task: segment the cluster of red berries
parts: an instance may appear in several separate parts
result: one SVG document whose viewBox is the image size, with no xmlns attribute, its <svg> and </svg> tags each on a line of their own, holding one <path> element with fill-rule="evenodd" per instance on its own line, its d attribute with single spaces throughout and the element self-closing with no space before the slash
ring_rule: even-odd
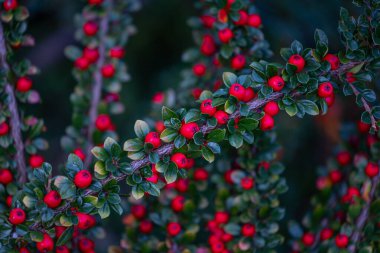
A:
<svg viewBox="0 0 380 253">
<path fill-rule="evenodd" d="M 343 249 L 347 247 L 349 243 L 349 238 L 347 235 L 343 234 L 337 234 L 334 239 L 336 247 L 340 249 Z M 313 233 L 309 232 L 305 232 L 307 233 L 304 233 L 301 239 L 304 246 L 307 247 L 312 247 L 316 242 L 316 237 Z M 322 242 L 331 239 L 334 235 L 334 231 L 330 228 L 325 228 L 321 229 L 320 236 L 320 241 Z"/>
</svg>

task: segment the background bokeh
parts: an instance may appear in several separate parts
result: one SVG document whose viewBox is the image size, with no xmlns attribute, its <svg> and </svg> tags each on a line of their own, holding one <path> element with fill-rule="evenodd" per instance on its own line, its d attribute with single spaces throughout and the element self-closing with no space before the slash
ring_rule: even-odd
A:
<svg viewBox="0 0 380 253">
<path fill-rule="evenodd" d="M 181 53 L 193 45 L 191 32 L 186 22 L 189 16 L 197 14 L 192 0 L 146 0 L 141 11 L 135 14 L 135 24 L 139 32 L 130 41 L 126 49 L 126 59 L 132 80 L 124 85 L 122 97 L 127 111 L 115 120 L 121 139 L 132 136 L 133 125 L 135 120 L 149 113 L 151 97 L 154 93 L 170 87 L 176 87 L 180 79 L 180 72 L 185 66 L 181 61 Z M 59 143 L 60 138 L 64 133 L 65 127 L 70 124 L 71 108 L 69 97 L 75 84 L 71 71 L 71 62 L 66 59 L 63 54 L 64 47 L 70 44 L 75 44 L 73 18 L 75 14 L 80 12 L 84 2 L 76 0 L 27 0 L 26 3 L 31 13 L 29 32 L 36 38 L 36 47 L 26 50 L 27 57 L 40 68 L 42 74 L 35 78 L 35 85 L 41 94 L 44 103 L 34 108 L 36 115 L 44 116 L 48 129 L 46 136 L 50 143 L 50 149 L 46 154 L 47 160 L 57 167 L 65 159 Z M 283 204 L 287 209 L 286 219 L 301 219 L 313 191 L 317 166 L 323 165 L 324 160 L 337 142 L 339 126 L 343 119 L 349 119 L 355 115 L 350 108 L 344 111 L 340 105 L 342 101 L 338 100 L 337 105 L 325 116 L 314 118 L 307 117 L 306 120 L 292 119 L 285 115 L 278 118 L 279 139 L 284 148 L 282 154 L 287 169 L 286 176 L 290 188 L 288 193 L 283 198 Z M 307 46 L 313 46 L 313 34 L 316 27 L 324 30 L 329 37 L 331 51 L 335 52 L 340 46 L 337 26 L 340 5 L 355 11 L 349 1 L 327 0 L 257 0 L 256 4 L 261 12 L 266 37 L 276 55 L 282 47 L 288 46 L 295 38 Z M 108 235 L 98 248 L 102 253 L 108 244 L 118 244 L 123 228 L 120 217 L 115 216 L 105 222 Z M 278 60 L 279 56 L 274 56 L 272 60 Z M 287 223 L 283 221 L 284 232 Z"/>
</svg>

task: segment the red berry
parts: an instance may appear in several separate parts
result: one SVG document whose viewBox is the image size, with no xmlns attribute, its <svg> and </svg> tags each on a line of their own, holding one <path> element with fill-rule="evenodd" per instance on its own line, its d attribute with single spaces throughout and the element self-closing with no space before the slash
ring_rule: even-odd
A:
<svg viewBox="0 0 380 253">
<path fill-rule="evenodd" d="M 38 168 L 40 168 L 44 162 L 44 160 L 43 156 L 39 155 L 31 155 L 29 159 L 29 164 L 33 169 Z"/>
<path fill-rule="evenodd" d="M 114 76 L 115 72 L 115 67 L 111 64 L 108 64 L 104 65 L 101 69 L 102 76 L 105 78 L 112 78 Z"/>
<path fill-rule="evenodd" d="M 247 237 L 251 237 L 255 235 L 256 231 L 256 229 L 254 225 L 252 224 L 244 224 L 241 229 L 241 232 L 243 236 Z"/>
<path fill-rule="evenodd" d="M 192 94 L 195 100 L 198 100 L 202 92 L 202 89 L 200 88 L 195 88 L 192 90 Z"/>
<path fill-rule="evenodd" d="M 206 72 L 206 65 L 202 63 L 198 63 L 193 66 L 192 70 L 195 76 L 200 77 L 202 77 Z"/>
<path fill-rule="evenodd" d="M 75 174 L 74 179 L 74 183 L 76 186 L 77 187 L 82 189 L 86 188 L 91 185 L 92 181 L 92 177 L 91 173 L 87 170 L 81 170 Z"/>
<path fill-rule="evenodd" d="M 152 232 L 153 228 L 153 223 L 149 220 L 144 220 L 140 222 L 139 227 L 139 231 L 144 234 L 150 234 Z"/>
<path fill-rule="evenodd" d="M 179 178 L 175 183 L 175 189 L 179 192 L 183 193 L 187 192 L 189 185 L 189 180 L 181 178 Z"/>
<path fill-rule="evenodd" d="M 66 246 L 59 246 L 55 248 L 57 249 L 56 250 L 55 253 L 70 253 L 70 251 L 68 247 Z"/>
<path fill-rule="evenodd" d="M 339 152 L 336 156 L 337 161 L 341 166 L 345 166 L 349 164 L 351 161 L 351 156 L 349 152 L 347 151 L 343 151 Z"/>
<path fill-rule="evenodd" d="M 182 124 L 181 128 L 180 129 L 180 134 L 186 138 L 187 139 L 192 139 L 195 133 L 199 131 L 200 130 L 198 125 L 194 122 L 189 122 L 191 123 L 186 123 Z"/>
<path fill-rule="evenodd" d="M 215 214 L 215 215 L 214 219 L 217 224 L 224 224 L 228 223 L 230 216 L 228 212 L 224 211 L 217 211 Z"/>
<path fill-rule="evenodd" d="M 117 46 L 110 49 L 110 57 L 112 58 L 121 59 L 123 58 L 125 54 L 125 50 L 121 47 Z"/>
<path fill-rule="evenodd" d="M 89 251 L 94 249 L 95 245 L 93 241 L 89 239 L 84 237 L 85 238 L 80 238 L 79 241 L 79 246 L 78 244 L 80 251 L 85 253 L 89 252 Z"/>
<path fill-rule="evenodd" d="M 56 238 L 59 238 L 67 228 L 68 227 L 60 226 L 55 226 L 55 232 Z"/>
<path fill-rule="evenodd" d="M 98 115 L 96 120 L 95 123 L 96 127 L 99 131 L 103 132 L 107 130 L 111 127 L 111 119 L 109 115 L 105 114 L 102 114 Z"/>
<path fill-rule="evenodd" d="M 161 141 L 158 133 L 156 132 L 149 132 L 145 137 L 145 143 L 149 143 L 153 145 L 154 148 L 158 148 L 161 144 Z"/>
<path fill-rule="evenodd" d="M 379 173 L 379 167 L 376 163 L 372 162 L 368 162 L 368 163 L 365 168 L 365 172 L 368 177 L 371 178 L 372 178 L 378 175 Z"/>
<path fill-rule="evenodd" d="M 30 252 L 27 248 L 23 247 L 19 249 L 19 253 L 30 253 Z"/>
<path fill-rule="evenodd" d="M 223 125 L 227 124 L 229 117 L 229 116 L 226 112 L 222 111 L 217 111 L 216 113 L 215 111 L 214 117 L 216 118 L 217 122 L 219 125 Z"/>
<path fill-rule="evenodd" d="M 246 64 L 246 58 L 242 55 L 237 55 L 233 57 L 231 61 L 231 68 L 237 71 L 238 71 L 244 68 Z"/>
<path fill-rule="evenodd" d="M 11 224 L 16 225 L 22 224 L 26 219 L 26 214 L 24 210 L 20 208 L 15 208 L 11 210 L 9 216 L 9 220 Z"/>
<path fill-rule="evenodd" d="M 54 242 L 52 238 L 47 234 L 45 234 L 47 233 L 43 234 L 43 240 L 39 242 L 36 243 L 37 249 L 41 252 L 49 252 L 53 250 L 54 246 Z"/>
<path fill-rule="evenodd" d="M 200 108 L 202 114 L 208 114 L 206 115 L 213 116 L 216 112 L 216 107 L 213 107 L 212 104 L 212 99 L 207 99 L 203 101 L 202 102 Z"/>
<path fill-rule="evenodd" d="M 21 77 L 17 80 L 16 87 L 17 91 L 22 92 L 26 92 L 30 90 L 32 86 L 32 80 L 30 78 L 26 77 Z"/>
<path fill-rule="evenodd" d="M 6 185 L 12 182 L 13 180 L 13 175 L 9 169 L 0 169 L 0 183 Z"/>
<path fill-rule="evenodd" d="M 8 134 L 9 130 L 9 126 L 7 122 L 4 122 L 0 123 L 0 136 L 3 136 Z"/>
<path fill-rule="evenodd" d="M 157 173 L 153 173 L 151 177 L 146 178 L 147 181 L 155 184 L 157 183 L 159 179 L 159 175 Z"/>
<path fill-rule="evenodd" d="M 355 76 L 354 77 L 354 73 L 351 72 L 347 72 L 346 75 L 346 80 L 348 83 L 352 83 L 356 81 L 357 80 Z"/>
<path fill-rule="evenodd" d="M 247 24 L 248 20 L 248 16 L 247 12 L 243 10 L 239 10 L 239 19 L 233 23 L 238 26 L 243 26 Z"/>
<path fill-rule="evenodd" d="M 83 161 L 85 160 L 86 156 L 82 149 L 80 148 L 78 148 L 76 149 L 72 152 L 76 155 Z"/>
<path fill-rule="evenodd" d="M 242 101 L 246 103 L 250 101 L 254 98 L 256 97 L 256 95 L 252 87 L 249 87 L 245 89 L 244 93 L 244 97 Z"/>
<path fill-rule="evenodd" d="M 334 104 L 335 100 L 335 96 L 333 92 L 332 95 L 328 97 L 324 98 L 328 107 L 330 107 Z"/>
<path fill-rule="evenodd" d="M 85 213 L 78 212 L 74 214 L 78 217 L 78 222 L 77 227 L 82 230 L 85 230 L 90 228 L 96 225 L 96 221 L 94 217 L 90 215 Z"/>
<path fill-rule="evenodd" d="M 16 9 L 18 5 L 17 0 L 6 0 L 3 2 L 3 6 L 6 11 L 10 11 L 15 9 L 15 7 Z"/>
<path fill-rule="evenodd" d="M 89 63 L 93 63 L 97 61 L 99 57 L 99 52 L 97 48 L 95 48 L 85 47 L 83 51 L 83 57 L 87 59 Z"/>
<path fill-rule="evenodd" d="M 13 197 L 10 195 L 9 194 L 6 198 L 6 203 L 8 207 L 11 207 L 12 205 Z"/>
<path fill-rule="evenodd" d="M 184 154 L 180 153 L 176 153 L 171 156 L 171 161 L 172 161 L 176 164 L 178 168 L 185 168 L 187 166 L 188 160 L 186 156 Z"/>
<path fill-rule="evenodd" d="M 347 190 L 346 194 L 342 197 L 342 201 L 346 203 L 349 203 L 353 201 L 354 199 L 354 197 L 360 197 L 360 192 L 358 188 L 354 187 L 349 187 Z"/>
<path fill-rule="evenodd" d="M 103 3 L 103 0 L 88 0 L 88 3 L 92 5 L 99 5 Z"/>
<path fill-rule="evenodd" d="M 318 88 L 318 96 L 323 98 L 330 97 L 333 93 L 334 92 L 332 84 L 329 82 L 323 82 L 325 83 L 321 83 Z"/>
<path fill-rule="evenodd" d="M 261 17 L 259 15 L 255 14 L 251 14 L 250 16 L 249 14 L 248 21 L 248 25 L 255 28 L 259 28 L 261 26 L 262 22 Z"/>
<path fill-rule="evenodd" d="M 74 63 L 74 66 L 78 69 L 83 71 L 88 69 L 90 63 L 89 63 L 88 59 L 87 59 L 84 57 L 80 57 L 76 59 Z"/>
<path fill-rule="evenodd" d="M 218 239 L 218 241 L 213 242 L 211 245 L 211 252 L 214 253 L 223 253 L 225 251 L 225 247 L 223 243 Z"/>
<path fill-rule="evenodd" d="M 274 76 L 268 79 L 268 86 L 270 86 L 273 90 L 274 91 L 280 91 L 284 88 L 285 84 L 285 83 L 282 77 L 280 76 Z"/>
<path fill-rule="evenodd" d="M 131 208 L 131 212 L 134 217 L 138 219 L 140 219 L 144 218 L 147 212 L 146 207 L 142 205 L 133 205 Z"/>
<path fill-rule="evenodd" d="M 153 103 L 158 104 L 162 104 L 164 102 L 165 96 L 164 92 L 156 92 L 153 96 L 152 101 Z"/>
<path fill-rule="evenodd" d="M 331 66 L 331 70 L 335 70 L 339 68 L 340 63 L 339 59 L 336 55 L 332 54 L 328 54 L 322 59 L 329 62 Z"/>
<path fill-rule="evenodd" d="M 205 15 L 200 17 L 202 23 L 205 28 L 212 28 L 215 22 L 216 22 L 216 18 L 212 16 L 209 16 Z"/>
<path fill-rule="evenodd" d="M 264 107 L 263 110 L 265 113 L 266 114 L 271 115 L 269 116 L 274 116 L 278 114 L 279 112 L 279 107 L 277 103 L 273 101 L 268 102 Z"/>
<path fill-rule="evenodd" d="M 158 133 L 162 133 L 160 132 L 164 131 L 165 127 L 164 123 L 161 121 L 157 121 L 155 124 L 155 128 Z"/>
<path fill-rule="evenodd" d="M 241 179 L 241 185 L 244 190 L 249 190 L 253 188 L 254 184 L 254 179 L 249 177 L 245 177 Z"/>
<path fill-rule="evenodd" d="M 87 21 L 83 26 L 83 31 L 86 36 L 92 36 L 96 35 L 96 34 L 98 31 L 98 26 L 96 22 L 92 21 Z"/>
<path fill-rule="evenodd" d="M 306 64 L 304 59 L 301 55 L 297 54 L 293 55 L 289 58 L 288 63 L 293 65 L 297 67 L 297 68 L 296 72 L 298 73 L 302 71 L 304 68 L 305 64 Z"/>
<path fill-rule="evenodd" d="M 364 133 L 368 133 L 371 127 L 371 125 L 369 124 L 367 124 L 363 122 L 360 119 L 357 123 L 357 125 L 359 132 Z"/>
<path fill-rule="evenodd" d="M 223 28 L 225 29 L 220 30 L 218 33 L 219 38 L 222 43 L 229 43 L 230 41 L 233 37 L 234 36 L 232 30 L 228 28 Z"/>
<path fill-rule="evenodd" d="M 333 230 L 329 228 L 323 228 L 320 235 L 321 240 L 324 241 L 330 239 L 333 235 Z"/>
<path fill-rule="evenodd" d="M 60 195 L 57 191 L 53 190 L 51 191 L 45 195 L 44 200 L 45 204 L 50 208 L 55 208 L 59 206 L 61 204 L 62 200 L 62 199 Z"/>
<path fill-rule="evenodd" d="M 272 116 L 265 114 L 263 118 L 260 121 L 260 129 L 263 131 L 271 130 L 274 126 L 274 118 L 273 120 Z"/>
<path fill-rule="evenodd" d="M 346 248 L 349 242 L 349 239 L 347 235 L 343 234 L 340 234 L 335 237 L 335 243 L 338 248 Z"/>
<path fill-rule="evenodd" d="M 339 183 L 342 179 L 342 175 L 341 171 L 337 170 L 333 170 L 329 172 L 329 177 L 332 183 L 334 184 Z"/>
<path fill-rule="evenodd" d="M 226 23 L 228 20 L 228 14 L 226 10 L 225 9 L 221 9 L 220 11 L 219 9 L 218 16 L 217 14 L 218 20 L 222 23 Z"/>
<path fill-rule="evenodd" d="M 307 247 L 311 247 L 314 244 L 315 238 L 314 234 L 310 233 L 312 232 L 308 232 L 306 233 L 302 236 L 302 240 L 303 244 Z"/>
<path fill-rule="evenodd" d="M 206 181 L 208 179 L 209 175 L 207 171 L 203 168 L 197 168 L 194 172 L 194 180 L 197 181 Z"/>
<path fill-rule="evenodd" d="M 185 198 L 182 196 L 177 196 L 172 200 L 171 205 L 172 210 L 176 212 L 180 212 L 183 211 L 185 202 Z"/>
<path fill-rule="evenodd" d="M 203 38 L 203 40 L 200 49 L 201 53 L 207 56 L 210 56 L 214 54 L 216 50 L 216 47 L 215 42 L 212 36 L 208 35 L 205 35 Z"/>
<path fill-rule="evenodd" d="M 229 90 L 229 94 L 237 99 L 237 100 L 242 101 L 244 98 L 245 92 L 245 88 L 240 84 L 236 83 L 231 85 Z"/>
<path fill-rule="evenodd" d="M 181 227 L 179 223 L 175 222 L 169 222 L 167 226 L 167 232 L 170 236 L 174 236 L 178 235 L 181 231 Z"/>
</svg>

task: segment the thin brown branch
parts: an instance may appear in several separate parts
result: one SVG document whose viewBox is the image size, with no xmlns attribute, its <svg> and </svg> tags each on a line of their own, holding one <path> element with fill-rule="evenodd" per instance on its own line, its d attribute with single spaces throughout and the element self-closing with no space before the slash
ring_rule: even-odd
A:
<svg viewBox="0 0 380 253">
<path fill-rule="evenodd" d="M 107 8 L 100 22 L 99 37 L 99 44 L 98 48 L 99 52 L 99 58 L 97 62 L 96 67 L 93 74 L 93 78 L 94 82 L 92 86 L 91 95 L 91 99 L 89 113 L 89 119 L 87 135 L 87 147 L 86 152 L 85 167 L 89 166 L 92 160 L 91 150 L 93 146 L 93 135 L 95 128 L 95 122 L 98 115 L 98 107 L 100 102 L 103 84 L 103 78 L 101 73 L 101 69 L 105 62 L 106 58 L 106 39 L 109 28 L 109 16 L 113 6 L 112 0 L 107 0 Z"/>
<path fill-rule="evenodd" d="M 10 113 L 10 118 L 11 134 L 16 152 L 15 159 L 17 164 L 18 178 L 19 183 L 25 183 L 27 179 L 27 172 L 24 154 L 24 144 L 22 139 L 21 126 L 21 122 L 16 99 L 13 87 L 9 84 L 8 80 L 5 80 L 5 88 L 4 90 L 7 96 L 8 102 L 8 106 Z M 4 31 L 3 26 L 0 21 L 0 66 L 6 74 L 8 76 L 10 69 L 6 59 L 7 53 Z"/>
</svg>

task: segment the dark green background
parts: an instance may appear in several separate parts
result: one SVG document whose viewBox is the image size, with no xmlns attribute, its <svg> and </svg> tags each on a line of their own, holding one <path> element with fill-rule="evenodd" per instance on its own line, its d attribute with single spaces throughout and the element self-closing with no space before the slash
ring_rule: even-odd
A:
<svg viewBox="0 0 380 253">
<path fill-rule="evenodd" d="M 177 87 L 180 70 L 186 67 L 181 62 L 181 53 L 193 45 L 191 32 L 186 23 L 188 17 L 197 13 L 191 0 L 151 0 L 144 2 L 144 8 L 134 15 L 138 33 L 131 40 L 126 49 L 126 59 L 133 80 L 125 84 L 122 97 L 127 111 L 117 119 L 118 132 L 123 139 L 132 135 L 132 127 L 135 120 L 142 117 L 149 112 L 151 96 L 156 92 L 171 87 Z M 43 99 L 43 104 L 34 109 L 37 115 L 45 117 L 48 130 L 46 135 L 50 142 L 51 147 L 46 156 L 48 161 L 56 165 L 63 161 L 64 155 L 60 148 L 59 141 L 64 132 L 65 127 L 70 123 L 71 109 L 69 96 L 76 82 L 71 75 L 71 63 L 63 56 L 63 48 L 67 45 L 75 43 L 73 36 L 74 31 L 73 20 L 74 13 L 79 13 L 85 1 L 69 0 L 28 0 L 27 2 L 31 15 L 29 32 L 36 38 L 36 47 L 27 50 L 26 55 L 41 69 L 42 74 L 35 78 L 35 86 L 40 92 Z M 316 124 L 316 120 L 308 117 L 304 121 L 282 115 L 276 119 L 279 130 L 280 140 L 284 147 L 284 159 L 287 169 L 286 175 L 291 190 L 283 198 L 283 204 L 287 209 L 287 220 L 301 217 L 308 203 L 309 196 L 313 193 L 316 167 L 322 164 L 327 155 L 333 148 L 333 143 Z M 295 38 L 308 47 L 313 46 L 313 33 L 316 28 L 323 29 L 329 37 L 331 51 L 334 52 L 341 47 L 337 30 L 338 14 L 341 5 L 356 11 L 349 1 L 325 0 L 257 0 L 256 4 L 261 12 L 266 37 L 276 55 L 280 48 L 288 46 Z M 117 244 L 123 228 L 119 217 L 114 217 L 106 222 L 113 230 L 108 229 L 107 242 L 102 243 L 101 250 L 108 244 Z M 274 56 L 272 60 L 278 60 L 279 56 Z"/>
</svg>

